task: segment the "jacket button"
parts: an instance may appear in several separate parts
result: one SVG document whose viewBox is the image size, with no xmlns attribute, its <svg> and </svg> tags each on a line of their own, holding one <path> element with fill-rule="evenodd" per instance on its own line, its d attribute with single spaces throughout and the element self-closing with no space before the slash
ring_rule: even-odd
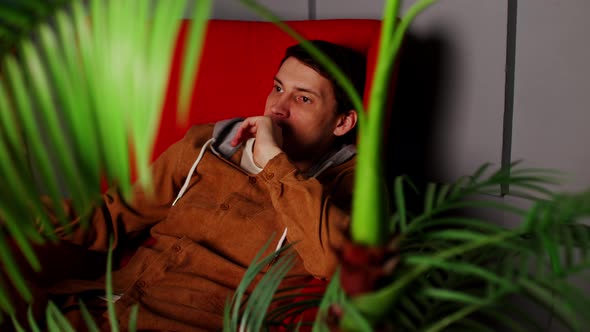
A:
<svg viewBox="0 0 590 332">
<path fill-rule="evenodd" d="M 141 288 L 145 287 L 146 284 L 145 281 L 141 280 L 136 283 L 137 287 Z"/>
<path fill-rule="evenodd" d="M 224 203 L 220 205 L 220 208 L 223 210 L 227 210 L 229 209 L 229 205 L 226 203 Z"/>
<path fill-rule="evenodd" d="M 257 181 L 255 177 L 249 177 L 249 183 L 253 185 L 256 184 Z"/>
<path fill-rule="evenodd" d="M 174 245 L 173 248 L 174 251 L 179 252 L 181 250 L 181 246 L 179 245 Z"/>
</svg>

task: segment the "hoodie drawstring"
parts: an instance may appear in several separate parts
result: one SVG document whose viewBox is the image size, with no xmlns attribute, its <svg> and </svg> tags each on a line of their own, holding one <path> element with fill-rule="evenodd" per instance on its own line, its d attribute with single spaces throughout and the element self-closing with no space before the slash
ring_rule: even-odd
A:
<svg viewBox="0 0 590 332">
<path fill-rule="evenodd" d="M 184 183 L 172 205 L 173 206 L 176 204 L 179 199 L 183 196 L 187 189 L 193 174 L 196 169 L 197 165 L 199 164 L 203 157 L 205 152 L 210 144 L 212 144 L 215 140 L 215 138 L 212 138 L 205 142 L 205 143 L 201 149 L 201 150 L 196 160 L 193 164 L 186 178 Z"/>
<path fill-rule="evenodd" d="M 285 227 L 284 231 L 276 247 L 275 252 L 279 251 L 282 247 L 286 239 L 287 233 L 287 227 Z"/>
</svg>

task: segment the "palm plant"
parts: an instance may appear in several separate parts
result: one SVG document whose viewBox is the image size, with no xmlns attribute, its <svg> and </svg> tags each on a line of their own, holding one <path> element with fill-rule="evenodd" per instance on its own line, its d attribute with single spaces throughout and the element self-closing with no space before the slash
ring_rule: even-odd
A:
<svg viewBox="0 0 590 332">
<path fill-rule="evenodd" d="M 244 292 L 252 278 L 272 257 L 255 260 L 226 312 L 226 328 L 257 330 L 308 306 L 317 305 L 321 308 L 316 327 L 321 330 L 328 315 L 335 326 L 350 330 L 368 330 L 380 324 L 392 324 L 396 329 L 437 331 L 450 325 L 486 331 L 484 322 L 498 318 L 513 329 L 527 330 L 527 322 L 507 314 L 504 302 L 509 294 L 524 294 L 555 310 L 557 316 L 575 330 L 579 327 L 575 314 L 577 308 L 584 308 L 586 300 L 573 290 L 566 277 L 587 267 L 590 248 L 589 228 L 575 221 L 589 213 L 590 192 L 573 195 L 554 195 L 541 185 L 553 179 L 535 170 L 504 169 L 485 177 L 486 167 L 452 185 L 429 185 L 423 194 L 424 206 L 419 212 L 409 209 L 406 202 L 408 179 L 400 177 L 395 182 L 395 213 L 391 214 L 383 187 L 382 139 L 385 95 L 391 69 L 405 32 L 414 17 L 436 0 L 419 0 L 398 23 L 399 1 L 389 0 L 385 5 L 381 46 L 368 112 L 350 84 L 330 61 L 255 1 L 241 0 L 246 4 L 293 35 L 337 77 L 359 112 L 360 142 L 356 176 L 364 179 L 356 183 L 351 229 L 351 242 L 362 248 L 384 248 L 392 244 L 394 270 L 361 294 L 346 294 L 346 260 L 341 271 L 342 278 L 334 277 L 326 293 L 311 300 L 267 313 L 267 308 L 291 264 L 292 254 L 285 255 L 265 276 L 243 307 Z M 71 194 L 77 211 L 89 212 L 97 201 L 101 178 L 129 193 L 131 165 L 128 152 L 133 151 L 140 182 L 149 187 L 146 172 L 162 101 L 172 49 L 185 1 L 160 2 L 152 11 L 147 2 L 92 0 L 86 4 L 79 1 L 28 1 L 0 3 L 0 41 L 3 63 L 0 82 L 0 154 L 8 157 L 0 161 L 0 170 L 8 184 L 0 189 L 0 255 L 10 282 L 27 301 L 31 297 L 5 239 L 10 236 L 35 270 L 41 268 L 30 244 L 55 240 L 53 221 L 48 218 L 39 196 L 46 194 L 56 203 L 62 196 L 49 151 L 55 152 L 65 183 L 65 191 Z M 194 8 L 191 42 L 185 57 L 180 103 L 185 107 L 211 2 L 200 0 Z M 523 218 L 523 226 L 510 230 L 494 226 L 479 218 L 457 217 L 456 211 L 467 207 L 484 207 L 513 212 Z M 472 196 L 494 190 L 500 183 L 527 189 L 534 208 L 524 210 Z M 48 328 L 67 331 L 68 325 L 55 306 L 49 305 L 47 312 Z M 10 315 L 14 314 L 7 292 L 9 284 L 0 279 L 0 308 Z M 294 296 L 290 290 L 278 289 L 283 299 Z M 39 169 L 39 179 L 34 180 L 31 164 Z M 58 220 L 65 221 L 64 212 L 57 210 Z M 552 306 L 553 297 L 557 297 L 558 305 Z M 117 327 L 110 308 L 114 331 Z M 96 328 L 88 318 L 89 328 Z"/>
<path fill-rule="evenodd" d="M 100 196 L 100 181 L 118 186 L 127 196 L 130 192 L 132 167 L 137 170 L 139 182 L 146 187 L 150 186 L 148 168 L 166 86 L 173 48 L 187 1 L 161 2 L 154 6 L 148 1 L 64 1 L 4 1 L 0 5 L 0 40 L 2 59 L 0 82 L 0 154 L 4 157 L 0 165 L 0 171 L 5 182 L 0 192 L 0 256 L 10 283 L 0 279 L 0 310 L 11 315 L 15 314 L 8 292 L 11 284 L 28 303 L 32 298 L 8 242 L 8 236 L 35 271 L 42 269 L 31 245 L 57 240 L 54 230 L 56 226 L 67 226 L 64 210 L 56 208 L 57 223 L 50 219 L 41 197 L 45 195 L 59 207 L 63 190 L 72 197 L 75 208 L 84 219 L 96 205 Z M 180 109 L 186 109 L 210 7 L 210 1 L 200 0 L 194 7 L 193 22 L 184 57 L 184 74 L 181 79 Z M 56 318 L 57 310 L 50 305 L 47 318 Z M 61 177 L 65 181 L 62 187 L 57 180 Z M 133 164 L 129 158 L 133 151 Z M 40 174 L 36 180 L 34 170 Z M 48 319 L 49 325 L 56 319 Z"/>
</svg>

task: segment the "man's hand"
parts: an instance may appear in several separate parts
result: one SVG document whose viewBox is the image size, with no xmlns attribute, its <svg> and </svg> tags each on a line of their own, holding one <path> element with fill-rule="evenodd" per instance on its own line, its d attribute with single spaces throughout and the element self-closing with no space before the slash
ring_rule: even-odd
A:
<svg viewBox="0 0 590 332">
<path fill-rule="evenodd" d="M 270 117 L 262 116 L 255 117 L 251 117 L 244 120 L 231 142 L 231 146 L 235 146 L 253 137 L 256 139 L 253 150 L 253 158 L 257 166 L 264 168 L 270 159 L 272 159 L 282 151 L 282 130 Z"/>
</svg>

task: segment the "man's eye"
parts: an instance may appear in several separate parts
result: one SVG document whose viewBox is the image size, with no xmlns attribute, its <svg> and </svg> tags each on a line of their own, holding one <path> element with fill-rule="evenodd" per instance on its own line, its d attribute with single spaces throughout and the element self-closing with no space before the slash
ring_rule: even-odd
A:
<svg viewBox="0 0 590 332">
<path fill-rule="evenodd" d="M 310 103 L 312 100 L 309 98 L 305 96 L 301 96 L 300 99 L 303 103 Z"/>
<path fill-rule="evenodd" d="M 280 92 L 284 91 L 281 89 L 283 88 L 277 85 L 275 85 L 274 88 L 276 92 Z"/>
</svg>

